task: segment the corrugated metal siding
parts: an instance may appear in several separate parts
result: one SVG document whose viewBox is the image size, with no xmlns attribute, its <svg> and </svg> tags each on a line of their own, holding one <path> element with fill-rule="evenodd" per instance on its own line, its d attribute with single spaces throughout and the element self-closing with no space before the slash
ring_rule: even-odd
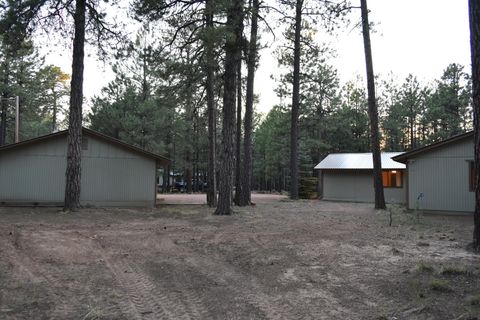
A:
<svg viewBox="0 0 480 320">
<path fill-rule="evenodd" d="M 25 148 L 5 152 L 0 155 L 0 201 L 17 202 L 63 202 L 64 197 L 65 183 L 66 155 L 65 138 L 59 138 L 48 142 L 41 143 Z"/>
<path fill-rule="evenodd" d="M 153 206 L 155 199 L 155 179 L 156 165 L 155 160 L 146 158 L 137 154 L 88 136 L 88 149 L 82 151 L 82 178 L 81 205 L 110 206 Z M 38 143 L 30 146 L 6 151 L 0 154 L 0 202 L 14 202 L 63 203 L 65 186 L 66 154 L 66 137 L 59 138 Z"/>
<path fill-rule="evenodd" d="M 110 144 L 89 137 L 88 150 L 83 150 L 82 167 L 82 185 L 81 200 L 82 204 L 124 206 L 147 205 L 154 205 L 155 178 L 156 168 L 155 160 L 142 157 L 136 154 Z"/>
<path fill-rule="evenodd" d="M 409 208 L 414 210 L 417 206 L 417 198 L 420 193 L 423 193 L 423 197 L 418 204 L 418 208 L 425 210 L 473 212 L 475 203 L 474 196 L 474 192 L 469 192 L 469 166 L 468 161 L 473 159 L 473 139 L 464 141 L 443 147 L 418 156 L 410 160 L 408 164 L 409 186 Z"/>
<path fill-rule="evenodd" d="M 348 201 L 357 202 L 374 202 L 374 193 L 373 186 L 372 171 L 368 170 L 324 170 L 323 183 L 323 199 L 328 200 Z M 386 202 L 391 203 L 406 203 L 405 178 L 405 173 L 404 176 L 404 188 L 384 188 L 385 198 Z"/>
</svg>

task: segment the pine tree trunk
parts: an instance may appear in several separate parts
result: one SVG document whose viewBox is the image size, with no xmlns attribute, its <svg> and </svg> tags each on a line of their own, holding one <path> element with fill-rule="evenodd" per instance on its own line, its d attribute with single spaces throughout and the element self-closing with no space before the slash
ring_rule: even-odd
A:
<svg viewBox="0 0 480 320">
<path fill-rule="evenodd" d="M 480 3 L 476 0 L 469 0 L 470 41 L 472 66 L 472 82 L 473 104 L 474 136 L 474 163 L 476 175 L 475 180 L 476 184 L 475 189 L 475 204 L 474 221 L 473 244 L 473 248 L 476 252 L 480 252 L 480 170 L 480 118 L 479 120 L 480 112 Z"/>
<path fill-rule="evenodd" d="M 85 18 L 86 4 L 85 0 L 76 0 L 76 9 L 74 17 L 75 31 L 73 46 L 72 77 L 71 84 L 69 122 L 67 156 L 66 183 L 65 196 L 64 211 L 77 209 L 80 205 L 81 173 L 81 150 L 82 128 L 82 113 L 83 91 L 84 55 L 85 31 Z"/>
<path fill-rule="evenodd" d="M 163 193 L 167 193 L 167 192 L 169 189 L 169 174 L 170 170 L 171 170 L 169 165 L 165 167 L 164 168 L 163 175 L 162 192 Z"/>
<path fill-rule="evenodd" d="M 1 106 L 0 125 L 0 146 L 5 145 L 6 143 L 6 131 L 7 121 L 8 101 L 8 96 L 4 94 L 3 94 L 0 101 Z"/>
<path fill-rule="evenodd" d="M 211 207 L 215 207 L 217 203 L 216 166 L 216 116 L 214 90 L 214 71 L 215 65 L 213 44 L 212 40 L 207 38 L 204 42 L 205 49 L 206 69 L 206 95 L 208 119 L 208 152 L 207 175 L 207 204 Z M 206 26 L 210 32 L 213 31 L 213 0 L 206 0 L 205 9 Z"/>
<path fill-rule="evenodd" d="M 236 69 L 241 52 L 241 48 L 243 24 L 243 0 L 233 0 L 230 8 L 228 8 L 226 25 L 227 29 L 230 33 L 225 44 L 224 90 L 223 97 L 222 145 L 220 156 L 219 185 L 219 193 L 218 202 L 215 214 L 220 215 L 228 215 L 232 213 L 231 205 L 232 203 L 232 183 L 233 181 L 232 172 L 234 161 L 234 147 L 233 142 L 235 124 L 236 80 Z"/>
<path fill-rule="evenodd" d="M 294 200 L 299 200 L 298 179 L 299 179 L 298 170 L 298 121 L 299 115 L 300 93 L 300 65 L 301 43 L 301 25 L 303 0 L 297 0 L 296 5 L 295 27 L 294 50 L 293 88 L 292 95 L 291 125 L 291 132 L 290 155 L 290 169 L 291 173 L 290 194 L 290 198 Z"/>
<path fill-rule="evenodd" d="M 6 143 L 7 122 L 8 102 L 9 95 L 7 89 L 9 86 L 9 67 L 8 62 L 5 62 L 3 66 L 4 77 L 2 80 L 4 88 L 2 93 L 0 102 L 1 106 L 0 125 L 0 146 L 5 145 Z"/>
<path fill-rule="evenodd" d="M 57 128 L 57 97 L 54 86 L 52 89 L 53 99 L 52 119 L 52 132 L 56 132 Z"/>
<path fill-rule="evenodd" d="M 236 205 L 240 205 L 240 200 L 242 192 L 241 178 L 242 164 L 241 157 L 242 127 L 241 123 L 242 105 L 242 93 L 241 68 L 242 66 L 241 57 L 238 59 L 237 72 L 237 105 L 236 128 L 236 150 L 235 181 L 235 196 L 234 201 Z"/>
<path fill-rule="evenodd" d="M 365 53 L 366 65 L 367 82 L 368 100 L 368 112 L 370 120 L 371 136 L 371 145 L 373 161 L 373 177 L 375 197 L 375 209 L 386 209 L 385 203 L 383 186 L 382 181 L 382 176 L 381 159 L 379 139 L 378 116 L 378 111 L 376 103 L 374 77 L 369 28 L 367 1 L 361 0 L 361 9 L 363 36 Z"/>
<path fill-rule="evenodd" d="M 244 206 L 251 204 L 252 152 L 252 125 L 253 111 L 255 70 L 257 55 L 257 43 L 258 21 L 259 0 L 253 0 L 250 38 L 247 61 L 246 103 L 245 107 L 244 124 L 244 156 L 242 182 L 242 192 L 238 206 Z"/>
<path fill-rule="evenodd" d="M 186 159 L 185 157 L 186 163 L 186 172 L 185 176 L 186 186 L 186 193 L 191 194 L 192 192 L 192 153 L 190 147 L 191 146 L 186 147 L 188 148 L 186 152 Z"/>
</svg>

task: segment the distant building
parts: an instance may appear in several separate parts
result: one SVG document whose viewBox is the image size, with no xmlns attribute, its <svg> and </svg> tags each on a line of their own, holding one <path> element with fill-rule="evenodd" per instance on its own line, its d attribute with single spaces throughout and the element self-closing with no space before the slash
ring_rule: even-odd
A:
<svg viewBox="0 0 480 320">
<path fill-rule="evenodd" d="M 156 180 L 157 168 L 168 165 L 170 160 L 164 157 L 144 150 L 89 129 L 83 128 L 82 134 L 81 187 L 80 201 L 82 206 L 154 206 L 156 202 L 157 185 Z M 67 150 L 67 131 L 61 131 L 25 141 L 0 147 L 0 205 L 40 205 L 61 206 L 64 202 L 66 162 Z"/>
<path fill-rule="evenodd" d="M 473 212 L 475 204 L 474 179 L 474 142 L 473 132 L 468 132 L 445 140 L 395 156 L 393 160 L 406 164 L 408 173 L 407 196 L 407 205 L 409 209 L 456 212 Z"/>
<path fill-rule="evenodd" d="M 319 163 L 315 168 L 319 173 L 319 187 L 322 199 L 327 200 L 333 200 L 359 202 L 374 202 L 373 173 L 373 161 L 371 153 L 338 153 L 334 154 L 330 154 Z M 406 194 L 405 189 L 406 181 L 405 172 L 406 166 L 402 163 L 394 161 L 390 158 L 402 154 L 397 152 L 385 152 L 381 154 L 382 162 L 382 176 L 384 188 L 385 200 L 389 203 L 406 203 Z"/>
</svg>

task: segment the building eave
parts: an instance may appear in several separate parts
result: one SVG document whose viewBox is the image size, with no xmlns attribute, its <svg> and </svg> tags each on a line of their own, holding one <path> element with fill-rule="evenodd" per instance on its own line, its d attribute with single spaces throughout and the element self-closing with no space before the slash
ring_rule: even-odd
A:
<svg viewBox="0 0 480 320">
<path fill-rule="evenodd" d="M 168 165 L 171 161 L 171 160 L 163 156 L 153 153 L 132 145 L 124 142 L 120 140 L 90 129 L 82 128 L 82 133 L 86 136 L 92 136 L 96 138 L 118 146 L 146 157 L 154 159 L 156 162 L 157 166 L 161 166 Z M 53 139 L 69 135 L 68 134 L 68 130 L 65 130 L 26 140 L 16 143 L 8 144 L 0 147 L 0 153 L 9 150 L 17 149 Z"/>
<path fill-rule="evenodd" d="M 444 146 L 449 144 L 473 137 L 473 131 L 472 131 L 454 136 L 444 140 L 433 143 L 429 145 L 412 150 L 391 158 L 395 161 L 407 164 L 408 159 L 430 151 Z"/>
</svg>

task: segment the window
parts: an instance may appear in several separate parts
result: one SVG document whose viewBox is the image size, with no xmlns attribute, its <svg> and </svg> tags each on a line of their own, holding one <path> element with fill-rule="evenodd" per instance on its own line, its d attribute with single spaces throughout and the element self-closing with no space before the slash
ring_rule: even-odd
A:
<svg viewBox="0 0 480 320">
<path fill-rule="evenodd" d="M 469 191 L 473 192 L 475 191 L 476 181 L 476 173 L 474 163 L 473 161 L 468 161 L 469 165 Z"/>
<path fill-rule="evenodd" d="M 394 188 L 402 188 L 403 186 L 402 171 L 398 170 L 383 170 L 382 173 L 383 186 L 389 188 L 387 187 Z"/>
</svg>

